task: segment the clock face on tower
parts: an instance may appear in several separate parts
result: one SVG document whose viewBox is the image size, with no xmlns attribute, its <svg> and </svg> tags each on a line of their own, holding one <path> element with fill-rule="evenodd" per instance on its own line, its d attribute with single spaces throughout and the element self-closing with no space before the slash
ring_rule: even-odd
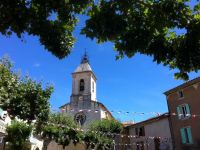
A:
<svg viewBox="0 0 200 150">
<path fill-rule="evenodd" d="M 83 96 L 79 96 L 79 100 L 83 100 Z"/>
<path fill-rule="evenodd" d="M 84 124 L 86 120 L 86 115 L 82 112 L 77 113 L 75 114 L 74 119 L 78 124 L 83 125 Z"/>
</svg>

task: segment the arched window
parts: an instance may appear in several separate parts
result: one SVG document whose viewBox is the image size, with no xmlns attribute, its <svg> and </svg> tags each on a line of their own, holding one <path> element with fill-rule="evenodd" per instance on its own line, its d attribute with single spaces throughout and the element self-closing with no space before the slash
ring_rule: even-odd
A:
<svg viewBox="0 0 200 150">
<path fill-rule="evenodd" d="M 80 91 L 84 91 L 84 80 L 82 78 L 80 81 Z"/>
</svg>

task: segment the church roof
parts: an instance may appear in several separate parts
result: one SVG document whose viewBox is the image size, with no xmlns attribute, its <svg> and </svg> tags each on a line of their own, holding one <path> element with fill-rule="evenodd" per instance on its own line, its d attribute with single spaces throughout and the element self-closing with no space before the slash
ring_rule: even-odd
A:
<svg viewBox="0 0 200 150">
<path fill-rule="evenodd" d="M 102 109 L 108 113 L 110 113 L 108 114 L 112 117 L 110 118 L 114 118 L 112 114 L 106 107 L 103 103 L 99 102 L 95 102 L 100 105 Z"/>
<path fill-rule="evenodd" d="M 106 107 L 103 103 L 96 101 L 91 101 L 89 102 L 98 104 L 98 107 L 99 105 L 102 110 L 107 112 L 110 116 L 110 117 L 114 119 L 113 115 L 112 114 Z M 69 103 L 67 103 L 59 107 L 60 109 L 64 108 L 68 105 L 71 105 L 70 101 Z M 87 109 L 86 108 L 86 110 L 87 110 Z"/>
<path fill-rule="evenodd" d="M 81 64 L 78 66 L 74 72 L 75 73 L 79 72 L 92 71 L 91 66 L 89 64 L 89 59 L 87 54 L 86 51 L 81 60 Z"/>
<path fill-rule="evenodd" d="M 86 63 L 81 63 L 76 69 L 74 72 L 75 73 L 79 72 L 92 71 L 91 67 L 88 62 L 84 62 Z"/>
<path fill-rule="evenodd" d="M 146 120 L 136 123 L 132 124 L 128 126 L 126 126 L 127 128 L 132 127 L 139 125 L 146 125 L 151 123 L 154 122 L 160 121 L 162 119 L 169 118 L 169 113 L 167 112 L 165 113 L 164 113 L 158 116 L 150 118 Z"/>
</svg>

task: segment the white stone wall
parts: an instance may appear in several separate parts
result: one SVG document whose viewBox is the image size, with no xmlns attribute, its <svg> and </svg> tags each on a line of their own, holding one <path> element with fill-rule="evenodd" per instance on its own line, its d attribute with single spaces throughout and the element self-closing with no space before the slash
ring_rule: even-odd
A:
<svg viewBox="0 0 200 150">
<path fill-rule="evenodd" d="M 71 76 L 73 76 L 72 87 L 72 95 L 91 95 L 91 100 L 96 101 L 96 81 L 94 75 L 93 76 L 92 72 L 82 72 L 80 73 L 76 73 Z M 80 89 L 80 80 L 83 79 L 84 81 L 84 91 L 81 92 Z M 93 88 L 93 83 L 94 85 L 94 91 Z"/>
<path fill-rule="evenodd" d="M 96 81 L 92 74 L 91 75 L 90 80 L 91 78 L 90 85 L 91 83 L 90 88 L 91 86 L 90 90 L 91 96 L 91 100 L 96 101 L 97 101 L 96 96 Z"/>
<path fill-rule="evenodd" d="M 72 143 L 71 143 L 63 149 L 63 146 L 58 144 L 54 141 L 51 141 L 48 145 L 47 150 L 86 150 L 85 145 L 80 143 L 78 143 L 75 145 Z"/>
<path fill-rule="evenodd" d="M 101 120 L 101 113 L 99 109 L 95 109 L 99 111 L 96 112 L 92 111 L 89 112 L 86 110 L 81 111 L 86 115 L 86 120 L 83 126 L 83 127 L 87 128 L 89 124 L 90 124 L 94 121 L 99 120 Z M 76 114 L 77 113 L 79 113 L 77 111 L 73 111 L 69 114 L 73 117 L 73 119 Z"/>
<path fill-rule="evenodd" d="M 91 122 L 96 120 L 100 120 L 107 117 L 106 114 L 101 108 L 97 102 L 96 95 L 96 78 L 91 69 L 86 63 L 85 66 L 82 64 L 80 65 L 72 75 L 73 80 L 72 83 L 72 94 L 70 98 L 70 103 L 67 104 L 64 109 L 66 109 L 63 111 L 69 114 L 73 117 L 78 113 L 80 112 L 80 111 L 86 115 L 86 120 L 84 124 L 85 127 L 91 123 Z M 80 91 L 80 80 L 83 79 L 84 81 L 84 90 L 82 91 Z M 90 110 L 92 111 L 87 111 Z"/>
<path fill-rule="evenodd" d="M 96 112 L 92 111 L 90 112 L 86 112 L 86 117 L 87 115 L 86 121 L 84 125 L 85 128 L 86 126 L 86 128 L 94 121 L 101 120 L 101 118 L 100 109 L 95 109 L 100 111 Z"/>
<path fill-rule="evenodd" d="M 169 147 L 169 150 L 172 150 L 171 135 L 169 124 L 169 122 L 167 118 L 165 119 L 163 119 L 157 122 L 152 123 L 147 125 L 148 126 L 145 126 L 146 135 L 150 136 L 154 136 L 163 138 L 167 138 L 162 140 L 160 140 L 164 142 L 161 142 L 160 148 L 163 147 Z M 154 146 L 154 144 L 151 144 L 152 149 Z"/>
<path fill-rule="evenodd" d="M 149 137 L 161 137 L 161 139 L 160 150 L 171 150 L 173 149 L 171 139 L 171 135 L 170 131 L 169 122 L 168 118 L 166 118 L 156 121 L 143 125 L 145 130 L 145 135 L 144 137 L 134 138 L 130 138 L 130 144 L 135 144 L 137 142 L 144 141 L 144 144 L 148 137 L 148 144 L 147 146 L 145 143 L 144 150 L 154 150 L 155 148 L 154 139 Z M 135 130 L 135 126 L 129 128 L 129 134 L 132 135 L 136 135 Z M 137 150 L 137 147 L 134 145 L 132 145 L 131 148 L 133 150 Z M 168 138 L 169 140 L 166 142 L 165 142 Z M 140 127 L 139 125 L 138 127 Z M 164 138 L 166 139 L 163 139 Z"/>
<path fill-rule="evenodd" d="M 80 112 L 84 113 L 86 116 L 86 120 L 83 126 L 83 127 L 87 128 L 90 123 L 97 120 L 102 120 L 100 119 L 106 118 L 106 115 L 104 111 L 100 108 L 98 103 L 96 102 L 91 101 L 88 103 L 90 107 L 86 108 L 88 109 L 82 109 L 84 108 L 80 107 L 82 103 L 83 102 L 79 101 L 77 107 L 74 107 L 71 102 L 71 104 L 69 103 L 64 107 L 65 111 L 62 111 L 68 114 L 74 118 L 75 115 Z M 62 107 L 61 109 L 63 109 Z"/>
<path fill-rule="evenodd" d="M 101 119 L 111 119 L 112 118 L 107 111 L 101 109 Z"/>
<path fill-rule="evenodd" d="M 90 74 L 88 73 L 76 73 L 78 74 L 73 74 L 72 93 L 74 95 L 85 94 L 89 94 L 90 92 Z M 80 92 L 80 80 L 83 79 L 84 81 L 85 86 L 84 87 L 84 91 L 82 92 Z"/>
</svg>

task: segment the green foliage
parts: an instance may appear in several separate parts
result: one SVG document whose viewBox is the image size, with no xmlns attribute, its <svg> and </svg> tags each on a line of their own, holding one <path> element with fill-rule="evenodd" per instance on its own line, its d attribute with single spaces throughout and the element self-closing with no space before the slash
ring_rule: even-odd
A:
<svg viewBox="0 0 200 150">
<path fill-rule="evenodd" d="M 103 120 L 92 122 L 89 128 L 89 129 L 85 134 L 83 139 L 86 145 L 86 148 L 89 149 L 94 149 L 100 150 L 104 149 L 105 150 L 109 150 L 113 148 L 113 141 L 115 137 L 115 134 L 117 134 L 121 133 L 123 128 L 121 123 L 113 119 L 114 120 L 110 120 L 104 119 L 106 120 Z"/>
<path fill-rule="evenodd" d="M 81 141 L 83 135 L 82 134 L 81 130 L 77 130 L 80 129 L 71 117 L 65 114 L 55 113 L 57 114 L 50 114 L 49 117 L 48 122 L 47 122 L 41 126 L 39 126 L 39 130 L 35 130 L 38 132 L 38 131 L 42 133 L 43 138 L 47 140 L 54 140 L 59 144 L 63 146 L 63 148 L 68 145 L 72 142 L 75 144 L 76 144 Z M 38 125 L 41 123 L 37 124 Z"/>
<path fill-rule="evenodd" d="M 91 150 L 89 149 L 103 150 L 101 149 L 108 150 L 112 149 L 114 145 L 113 145 L 114 143 L 112 138 L 98 133 L 98 132 L 93 131 L 89 131 L 84 134 L 84 138 L 83 140 L 86 146 L 86 149 Z"/>
<path fill-rule="evenodd" d="M 118 52 L 117 58 L 121 58 L 124 56 L 132 57 L 137 53 L 148 55 L 153 57 L 153 61 L 159 64 L 161 63 L 168 66 L 172 69 L 179 68 L 179 72 L 175 74 L 176 78 L 188 79 L 187 73 L 194 71 L 198 71 L 200 67 L 200 4 L 196 0 L 194 8 L 190 7 L 191 0 L 135 0 L 137 1 L 129 0 L 124 1 L 118 0 L 100 0 L 99 3 L 93 5 L 89 12 L 88 11 L 89 18 L 86 22 L 86 25 L 81 32 L 92 39 L 96 38 L 98 42 L 103 42 L 110 41 L 114 43 L 116 51 Z"/>
<path fill-rule="evenodd" d="M 122 124 L 119 122 L 115 120 L 108 120 L 96 121 L 92 123 L 87 131 L 87 132 L 82 131 L 80 127 L 76 124 L 72 118 L 65 114 L 55 113 L 49 115 L 49 119 L 46 123 L 42 124 L 40 122 L 36 122 L 36 134 L 41 134 L 43 139 L 44 139 L 46 144 L 44 145 L 45 149 L 50 141 L 54 140 L 64 148 L 70 144 L 70 143 L 74 143 L 75 146 L 78 143 L 84 142 L 86 145 L 86 149 L 91 149 L 95 148 L 99 150 L 105 149 L 106 150 L 112 149 L 113 145 L 113 138 L 116 137 L 112 135 L 121 133 L 122 129 Z"/>
<path fill-rule="evenodd" d="M 87 14 L 86 26 L 82 29 L 81 33 L 92 39 L 97 39 L 98 42 L 103 42 L 110 41 L 114 43 L 115 49 L 118 53 L 117 59 L 122 58 L 125 56 L 132 57 L 137 53 L 144 54 L 153 57 L 153 61 L 159 64 L 161 63 L 173 69 L 177 68 L 179 72 L 175 74 L 176 78 L 188 79 L 187 73 L 194 71 L 198 71 L 200 67 L 200 5 L 199 0 L 135 0 L 99 0 L 95 2 L 91 0 L 60 0 L 58 1 L 52 0 L 0 0 L 0 33 L 7 36 L 15 32 L 19 38 L 25 31 L 30 35 L 38 36 L 42 45 L 44 45 L 46 49 L 59 58 L 63 58 L 69 54 L 73 46 L 75 39 L 72 34 L 76 25 L 78 14 Z M 193 3 L 194 7 L 190 4 Z"/>
<path fill-rule="evenodd" d="M 11 67 L 12 65 L 8 59 L 6 58 L 2 58 L 0 62 L 1 62 L 0 67 L 0 101 L 1 107 L 8 110 L 10 115 L 14 117 L 16 116 L 21 119 L 26 120 L 30 122 L 33 120 L 38 119 L 42 121 L 46 121 L 48 116 L 49 110 L 49 101 L 52 91 L 53 93 L 53 88 L 52 86 L 48 86 L 44 89 L 42 86 L 42 82 L 38 82 L 34 81 L 28 77 L 23 78 L 21 79 L 19 75 L 13 72 Z"/>
<path fill-rule="evenodd" d="M 9 143 L 9 149 L 12 150 L 28 150 L 26 146 L 27 146 L 27 141 L 30 135 L 32 130 L 32 126 L 29 125 L 23 122 L 19 122 L 15 120 L 13 120 L 11 125 L 7 126 L 6 131 L 7 131 L 7 135 L 6 139 Z"/>
<path fill-rule="evenodd" d="M 95 131 L 103 132 L 104 133 L 109 133 L 107 132 L 112 133 L 119 133 L 121 132 L 123 128 L 121 123 L 116 120 L 112 119 L 111 120 L 105 119 L 102 120 L 93 122 L 92 122 L 90 126 L 90 130 Z"/>
<path fill-rule="evenodd" d="M 11 101 L 16 98 L 16 95 L 18 95 L 19 81 L 19 76 L 16 74 L 11 70 L 12 64 L 9 60 L 9 58 L 7 57 L 2 57 L 4 58 L 0 59 L 0 105 L 7 104 Z"/>
<path fill-rule="evenodd" d="M 77 22 L 76 14 L 80 14 L 84 12 L 85 8 L 93 1 L 91 0 L 83 0 L 79 1 L 75 0 L 61 0 L 57 1 L 53 0 L 1 0 L 0 3 L 0 31 L 3 35 L 10 36 L 13 32 L 17 34 L 17 36 L 21 38 L 22 34 L 26 32 L 30 35 L 38 36 L 41 42 L 45 47 L 49 51 L 59 58 L 62 58 L 70 53 L 72 47 L 74 43 L 75 39 L 72 34 L 72 32 Z"/>
<path fill-rule="evenodd" d="M 11 101 L 7 107 L 11 108 L 10 114 L 12 115 L 16 115 L 17 114 L 21 119 L 31 121 L 37 119 L 37 118 L 46 122 L 49 111 L 49 106 L 50 108 L 49 101 L 50 97 L 53 90 L 53 87 L 49 86 L 44 89 L 42 87 L 42 83 L 40 82 L 33 81 L 33 80 L 27 77 L 26 77 L 22 80 L 21 81 L 19 89 L 20 90 L 18 94 L 19 96 L 18 98 L 12 101 Z"/>
</svg>

